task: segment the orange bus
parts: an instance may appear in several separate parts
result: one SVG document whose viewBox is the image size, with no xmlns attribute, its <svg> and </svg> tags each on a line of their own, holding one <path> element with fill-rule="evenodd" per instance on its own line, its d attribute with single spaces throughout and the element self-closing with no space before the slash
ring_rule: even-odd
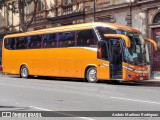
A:
<svg viewBox="0 0 160 120">
<path fill-rule="evenodd" d="M 130 27 L 118 25 L 119 24 L 108 23 L 96 22 L 94 23 L 88 23 L 72 25 L 56 27 L 23 33 L 9 35 L 5 36 L 3 40 L 2 55 L 2 59 L 3 73 L 14 74 L 19 74 L 23 78 L 27 78 L 30 76 L 48 76 L 59 77 L 80 78 L 84 78 L 90 82 L 96 82 L 99 80 L 117 80 L 121 81 L 144 80 L 148 80 L 150 77 L 150 65 L 148 49 L 146 43 L 147 42 L 152 42 L 156 51 L 157 45 L 153 40 L 149 39 L 144 39 L 141 33 L 137 30 Z"/>
</svg>

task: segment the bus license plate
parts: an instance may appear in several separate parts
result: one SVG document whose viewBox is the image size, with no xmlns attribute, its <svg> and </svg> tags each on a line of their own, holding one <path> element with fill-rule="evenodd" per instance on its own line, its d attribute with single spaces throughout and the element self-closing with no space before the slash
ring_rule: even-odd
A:
<svg viewBox="0 0 160 120">
<path fill-rule="evenodd" d="M 140 77 L 140 80 L 143 80 L 143 77 Z"/>
</svg>

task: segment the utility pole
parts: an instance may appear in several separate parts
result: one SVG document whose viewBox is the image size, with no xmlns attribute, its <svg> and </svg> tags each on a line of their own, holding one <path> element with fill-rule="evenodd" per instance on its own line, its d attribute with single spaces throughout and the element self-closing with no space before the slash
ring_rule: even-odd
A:
<svg viewBox="0 0 160 120">
<path fill-rule="evenodd" d="M 132 1 L 130 0 L 130 25 L 132 28 Z"/>
<path fill-rule="evenodd" d="M 93 0 L 93 22 L 96 22 L 96 0 Z"/>
<path fill-rule="evenodd" d="M 129 24 L 132 28 L 132 3 L 136 2 L 134 1 L 136 0 L 126 0 L 127 3 L 129 3 L 129 10 L 130 8 L 129 12 L 129 16 L 130 16 L 129 20 Z"/>
</svg>

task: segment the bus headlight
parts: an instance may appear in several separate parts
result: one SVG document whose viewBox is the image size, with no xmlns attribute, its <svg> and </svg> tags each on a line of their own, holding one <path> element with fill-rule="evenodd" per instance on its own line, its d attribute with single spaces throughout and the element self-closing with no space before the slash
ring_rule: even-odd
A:
<svg viewBox="0 0 160 120">
<path fill-rule="evenodd" d="M 150 72 L 146 70 L 143 71 L 139 70 L 138 70 L 133 71 L 140 74 L 145 73 L 146 74 Z"/>
<path fill-rule="evenodd" d="M 131 71 L 132 71 L 136 70 L 130 67 L 123 66 L 123 68 L 126 68 L 124 69 Z"/>
</svg>

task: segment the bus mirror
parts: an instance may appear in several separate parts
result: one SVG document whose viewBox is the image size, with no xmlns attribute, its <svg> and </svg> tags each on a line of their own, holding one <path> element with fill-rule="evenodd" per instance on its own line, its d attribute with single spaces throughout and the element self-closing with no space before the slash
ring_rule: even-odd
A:
<svg viewBox="0 0 160 120">
<path fill-rule="evenodd" d="M 123 39 L 125 41 L 126 45 L 126 47 L 128 47 L 129 48 L 131 44 L 129 37 L 126 36 L 121 34 L 104 34 L 104 36 L 110 38 L 114 38 Z"/>
<path fill-rule="evenodd" d="M 150 42 L 153 44 L 155 52 L 156 51 L 158 50 L 157 44 L 154 40 L 147 38 L 145 38 L 145 41 Z"/>
</svg>

